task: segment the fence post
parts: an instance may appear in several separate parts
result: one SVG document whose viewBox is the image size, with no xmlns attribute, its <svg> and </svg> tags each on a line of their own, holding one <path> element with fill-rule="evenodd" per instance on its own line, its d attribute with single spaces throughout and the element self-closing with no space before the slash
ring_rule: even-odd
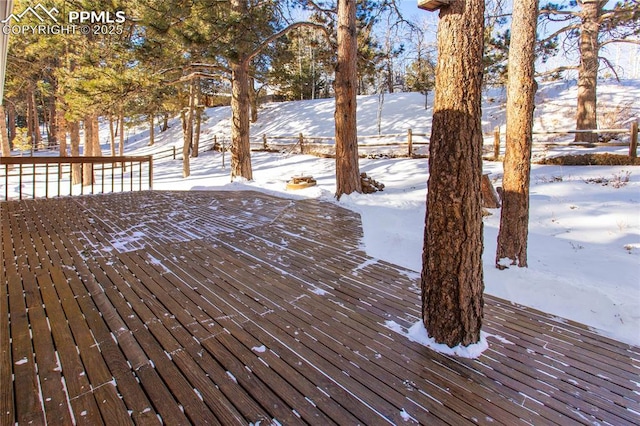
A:
<svg viewBox="0 0 640 426">
<path fill-rule="evenodd" d="M 299 134 L 299 139 L 301 154 L 304 154 L 304 138 L 302 133 Z"/>
<path fill-rule="evenodd" d="M 494 129 L 494 161 L 498 161 L 500 154 L 500 128 L 501 127 L 497 126 Z"/>
<path fill-rule="evenodd" d="M 149 190 L 152 190 L 153 188 L 153 156 L 149 155 L 151 156 L 148 156 L 149 174 Z"/>
<path fill-rule="evenodd" d="M 408 152 L 408 157 L 411 158 L 413 157 L 413 145 L 412 134 L 412 130 L 410 127 L 407 131 Z"/>
<path fill-rule="evenodd" d="M 222 154 L 221 158 L 221 162 L 222 162 L 221 166 L 224 171 L 225 167 L 225 160 L 226 146 L 224 140 L 224 139 L 222 140 L 221 149 Z"/>
<path fill-rule="evenodd" d="M 635 121 L 631 124 L 630 134 L 631 133 L 629 156 L 632 158 L 636 158 L 637 157 L 638 135 L 638 123 L 639 122 Z"/>
<path fill-rule="evenodd" d="M 263 138 L 262 136 L 263 142 L 263 148 L 266 152 L 267 148 L 267 138 L 266 134 L 263 134 Z"/>
<path fill-rule="evenodd" d="M 174 145 L 172 148 L 173 158 L 174 161 L 176 158 L 176 148 Z"/>
</svg>

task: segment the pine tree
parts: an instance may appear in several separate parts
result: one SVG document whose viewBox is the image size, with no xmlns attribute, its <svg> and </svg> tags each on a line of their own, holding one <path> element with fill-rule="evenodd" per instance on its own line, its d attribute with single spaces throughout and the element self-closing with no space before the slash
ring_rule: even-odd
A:
<svg viewBox="0 0 640 426">
<path fill-rule="evenodd" d="M 540 12 L 542 22 L 562 23 L 562 27 L 548 36 L 543 42 L 556 40 L 560 37 L 564 38 L 563 46 L 568 50 L 577 47 L 580 54 L 579 66 L 565 66 L 553 71 L 563 71 L 571 69 L 578 69 L 578 97 L 576 123 L 576 130 L 591 130 L 597 128 L 597 78 L 600 65 L 604 63 L 617 75 L 609 60 L 601 54 L 603 47 L 615 43 L 627 43 L 640 44 L 640 3 L 636 0 L 616 1 L 612 8 L 607 8 L 608 0 L 578 0 L 569 6 L 578 6 L 577 10 L 564 4 L 550 3 L 543 6 Z M 588 132 L 582 133 L 578 132 L 575 137 L 575 142 L 597 142 L 598 138 L 597 134 Z"/>
<path fill-rule="evenodd" d="M 502 269 L 501 259 L 509 258 L 512 264 L 527 267 L 527 249 L 529 214 L 529 197 L 534 101 L 537 85 L 534 79 L 535 47 L 538 7 L 538 0 L 522 0 L 514 3 L 511 28 L 511 39 L 509 53 L 506 115 L 507 121 L 506 151 L 504 161 L 504 170 L 501 214 L 496 256 L 496 265 Z"/>
<path fill-rule="evenodd" d="M 429 174 L 422 273 L 421 277 L 423 321 L 428 333 L 438 342 L 452 347 L 459 344 L 470 345 L 479 341 L 483 314 L 482 223 L 480 188 L 482 168 L 481 89 L 482 84 L 483 20 L 484 0 L 454 1 L 441 9 L 438 30 L 438 59 L 432 132 L 430 143 Z"/>
<path fill-rule="evenodd" d="M 338 30 L 337 42 L 338 44 L 335 85 L 336 100 L 335 119 L 336 167 L 336 195 L 338 199 L 344 194 L 349 194 L 353 192 L 362 192 L 362 186 L 359 169 L 357 135 L 356 111 L 357 71 L 356 0 L 338 0 L 337 26 Z"/>
</svg>

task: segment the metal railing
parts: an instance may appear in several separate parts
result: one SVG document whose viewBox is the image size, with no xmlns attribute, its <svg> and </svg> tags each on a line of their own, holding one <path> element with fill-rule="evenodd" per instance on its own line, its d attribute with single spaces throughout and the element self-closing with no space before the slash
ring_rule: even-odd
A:
<svg viewBox="0 0 640 426">
<path fill-rule="evenodd" d="M 30 198 L 78 195 L 113 192 L 119 192 L 152 189 L 153 185 L 153 158 L 149 156 L 119 156 L 115 157 L 0 157 L 0 193 L 4 200 Z"/>
</svg>

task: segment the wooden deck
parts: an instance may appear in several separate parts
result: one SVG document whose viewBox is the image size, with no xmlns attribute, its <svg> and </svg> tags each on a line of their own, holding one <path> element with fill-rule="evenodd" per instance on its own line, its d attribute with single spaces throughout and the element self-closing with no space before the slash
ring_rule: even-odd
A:
<svg viewBox="0 0 640 426">
<path fill-rule="evenodd" d="M 0 424 L 216 424 L 430 424 L 606 424 L 617 425 L 640 424 L 640 349 L 598 336 L 585 327 L 487 296 L 484 329 L 491 347 L 477 360 L 456 359 L 438 354 L 387 328 L 387 320 L 406 328 L 418 320 L 420 306 L 417 274 L 366 256 L 359 246 L 362 234 L 359 215 L 318 200 L 291 201 L 253 192 L 142 192 L 0 203 L 2 230 L 2 284 L 0 288 Z"/>
</svg>

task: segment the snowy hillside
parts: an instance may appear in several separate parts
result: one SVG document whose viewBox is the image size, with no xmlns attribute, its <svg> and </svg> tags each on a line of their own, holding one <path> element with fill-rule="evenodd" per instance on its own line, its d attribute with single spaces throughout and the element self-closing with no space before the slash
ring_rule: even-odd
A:
<svg viewBox="0 0 640 426">
<path fill-rule="evenodd" d="M 488 293 L 562 317 L 587 324 L 602 334 L 640 346 L 640 169 L 636 167 L 571 167 L 534 165 L 532 174 L 529 251 L 529 268 L 500 271 L 493 267 L 500 211 L 485 219 L 484 278 Z M 401 265 L 416 271 L 420 271 L 428 171 L 427 159 L 361 159 L 361 169 L 386 185 L 385 191 L 371 195 L 344 196 L 338 204 L 361 213 L 364 231 L 363 245 L 370 256 Z M 155 189 L 186 190 L 209 189 L 252 189 L 287 197 L 315 197 L 334 202 L 335 174 L 334 160 L 303 155 L 252 153 L 254 181 L 230 183 L 228 164 L 223 169 L 221 152 L 207 152 L 191 160 L 192 175 L 186 179 L 181 178 L 181 160 L 162 159 L 154 163 Z M 333 99 L 266 104 L 260 111 L 260 118 L 252 127 L 252 138 L 262 134 L 331 136 L 333 132 Z M 383 133 L 430 132 L 431 107 L 425 111 L 423 96 L 414 92 L 385 95 L 382 118 Z M 542 85 L 537 96 L 536 130 L 570 129 L 574 127 L 576 84 L 559 82 Z M 600 83 L 599 98 L 601 115 L 611 121 L 605 126 L 628 127 L 630 119 L 640 117 L 640 81 Z M 156 134 L 156 146 L 148 147 L 148 128 L 127 130 L 127 154 L 146 154 L 182 144 L 181 124 L 174 118 L 168 131 Z M 483 122 L 487 143 L 491 145 L 493 126 L 504 125 L 504 92 L 493 90 L 485 95 Z M 208 110 L 202 138 L 229 137 L 230 108 L 222 107 Z M 359 97 L 359 135 L 377 134 L 378 96 Z M 285 191 L 286 183 L 293 175 L 313 174 L 319 186 L 299 191 Z M 484 168 L 499 187 L 502 175 L 502 163 L 485 161 Z M 536 144 L 537 155 L 549 155 L 579 149 L 574 147 L 546 148 Z M 580 152 L 603 150 L 625 154 L 629 148 L 624 147 L 582 148 Z M 536 136 L 536 141 L 569 141 L 570 135 Z M 106 125 L 103 140 L 108 141 Z"/>
</svg>

